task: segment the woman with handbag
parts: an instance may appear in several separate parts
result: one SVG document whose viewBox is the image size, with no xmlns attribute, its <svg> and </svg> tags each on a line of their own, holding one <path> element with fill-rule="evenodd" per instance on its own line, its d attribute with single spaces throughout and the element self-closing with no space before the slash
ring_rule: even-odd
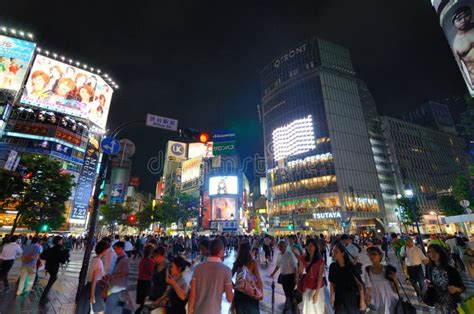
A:
<svg viewBox="0 0 474 314">
<path fill-rule="evenodd" d="M 330 265 L 329 273 L 330 291 L 330 296 L 331 302 L 336 314 L 358 314 L 366 309 L 364 293 L 364 286 L 360 275 L 355 268 L 354 264 L 351 262 L 343 244 L 339 243 L 334 246 L 333 251 L 333 258 L 334 262 Z"/>
<path fill-rule="evenodd" d="M 397 292 L 397 284 L 396 269 L 389 265 L 384 267 L 381 263 L 384 253 L 377 246 L 373 246 L 367 249 L 367 253 L 373 265 L 366 267 L 366 271 L 364 276 L 366 289 L 366 300 L 372 313 L 383 314 L 390 314 L 394 312 L 399 298 Z M 395 270 L 395 272 L 389 270 L 391 269 Z"/>
<path fill-rule="evenodd" d="M 236 288 L 235 286 L 233 305 L 237 314 L 256 314 L 260 313 L 259 304 L 260 299 L 263 298 L 263 284 L 259 272 L 259 268 L 257 262 L 252 257 L 250 242 L 245 241 L 240 243 L 236 259 L 232 269 L 232 276 L 237 272 Z M 259 291 L 254 292 L 259 292 L 253 295 L 249 295 L 240 289 L 245 283 L 239 281 L 253 281 L 253 283 Z"/>
<path fill-rule="evenodd" d="M 437 313 L 446 314 L 457 313 L 457 304 L 461 302 L 461 298 L 460 295 L 465 289 L 462 279 L 457 269 L 449 265 L 449 257 L 447 252 L 444 248 L 437 244 L 430 244 L 427 253 L 431 263 L 427 266 L 426 275 L 428 290 L 424 300 L 426 304 L 430 303 L 434 305 Z"/>
<path fill-rule="evenodd" d="M 108 283 L 103 279 L 105 275 L 104 264 L 103 266 L 102 258 L 106 253 L 110 246 L 108 242 L 104 241 L 99 241 L 95 247 L 96 256 L 92 259 L 91 266 L 91 270 L 86 291 L 90 291 L 90 302 L 92 309 L 94 313 L 104 313 L 105 309 L 105 302 L 104 300 L 107 295 L 108 291 Z"/>
<path fill-rule="evenodd" d="M 320 254 L 318 243 L 318 239 L 309 239 L 306 245 L 306 249 L 307 251 L 305 255 L 300 257 L 300 264 L 304 267 L 305 273 L 302 277 L 298 285 L 299 290 L 303 295 L 303 314 L 325 314 L 325 305 L 324 284 L 323 280 L 324 272 L 324 261 Z"/>
</svg>

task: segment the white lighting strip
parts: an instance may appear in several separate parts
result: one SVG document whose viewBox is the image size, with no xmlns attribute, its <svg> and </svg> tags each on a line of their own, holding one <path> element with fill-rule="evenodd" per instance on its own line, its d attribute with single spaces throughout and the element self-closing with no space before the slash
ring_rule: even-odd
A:
<svg viewBox="0 0 474 314">
<path fill-rule="evenodd" d="M 306 152 L 316 148 L 316 144 L 312 119 L 312 115 L 308 115 L 307 117 L 295 120 L 292 122 L 276 129 L 272 133 L 273 139 L 274 157 L 275 161 L 281 160 L 291 156 Z"/>
</svg>

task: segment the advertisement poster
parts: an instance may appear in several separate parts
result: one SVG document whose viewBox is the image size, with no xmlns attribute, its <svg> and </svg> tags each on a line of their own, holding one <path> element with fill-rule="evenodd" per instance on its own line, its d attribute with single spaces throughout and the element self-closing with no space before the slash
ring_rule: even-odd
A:
<svg viewBox="0 0 474 314">
<path fill-rule="evenodd" d="M 474 96 L 474 28 L 473 20 L 474 0 L 432 0 L 432 4 L 440 19 L 440 24 L 444 32 L 467 86 L 471 96 Z"/>
<path fill-rule="evenodd" d="M 124 202 L 125 198 L 126 190 L 127 186 L 125 184 L 121 183 L 116 183 L 111 185 L 111 195 L 110 199 L 111 203 L 117 203 Z"/>
<path fill-rule="evenodd" d="M 237 176 L 217 176 L 209 178 L 209 195 L 234 195 L 238 194 L 238 180 Z"/>
<path fill-rule="evenodd" d="M 229 197 L 220 197 L 212 199 L 212 220 L 234 220 L 236 216 L 235 216 L 237 205 L 236 199 Z"/>
<path fill-rule="evenodd" d="M 23 82 L 35 49 L 36 44 L 35 43 L 18 39 L 0 35 L 0 91 L 5 93 L 11 97 L 14 98 L 21 87 Z"/>
<path fill-rule="evenodd" d="M 87 146 L 86 154 L 81 172 L 77 184 L 72 207 L 70 219 L 71 222 L 80 223 L 84 223 L 88 212 L 89 202 L 96 179 L 96 174 L 99 156 L 99 138 L 92 135 Z"/>
<path fill-rule="evenodd" d="M 78 68 L 41 55 L 37 55 L 34 62 L 27 81 L 25 90 L 21 99 L 21 103 L 39 107 L 44 109 L 57 111 L 69 115 L 88 119 L 99 127 L 103 129 L 105 128 L 109 111 L 113 90 L 100 76 Z"/>
</svg>

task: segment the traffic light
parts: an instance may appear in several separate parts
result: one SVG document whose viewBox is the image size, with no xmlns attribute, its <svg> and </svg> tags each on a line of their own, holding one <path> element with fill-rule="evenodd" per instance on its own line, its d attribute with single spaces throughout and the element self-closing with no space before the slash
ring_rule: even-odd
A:
<svg viewBox="0 0 474 314">
<path fill-rule="evenodd" d="M 127 219 L 129 223 L 133 224 L 134 223 L 137 221 L 137 218 L 135 214 L 130 214 L 132 215 L 129 215 Z"/>
<path fill-rule="evenodd" d="M 179 129 L 179 137 L 185 139 L 196 141 L 198 141 L 202 143 L 207 143 L 209 140 L 209 134 L 205 132 L 202 132 L 196 129 L 191 128 L 188 128 L 184 129 Z"/>
</svg>

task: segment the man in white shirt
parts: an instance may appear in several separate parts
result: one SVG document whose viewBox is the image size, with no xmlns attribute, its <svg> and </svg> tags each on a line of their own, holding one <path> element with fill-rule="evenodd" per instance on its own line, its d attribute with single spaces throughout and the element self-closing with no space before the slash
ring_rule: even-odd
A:
<svg viewBox="0 0 474 314">
<path fill-rule="evenodd" d="M 352 238 L 347 235 L 348 234 L 344 234 L 341 236 L 341 240 L 343 243 L 351 261 L 354 265 L 358 263 L 359 261 L 359 256 L 360 252 L 358 247 L 352 243 Z"/>
<path fill-rule="evenodd" d="M 20 257 L 22 255 L 23 251 L 18 243 L 18 236 L 15 235 L 10 238 L 10 243 L 4 245 L 0 258 L 2 261 L 0 268 L 0 279 L 2 279 L 4 284 L 4 289 L 9 289 L 8 274 L 12 267 L 16 258 Z"/>
<path fill-rule="evenodd" d="M 295 313 L 295 303 L 293 299 L 293 291 L 298 280 L 297 260 L 295 256 L 291 251 L 287 250 L 287 246 L 286 241 L 282 240 L 278 243 L 278 247 L 280 251 L 280 254 L 277 259 L 276 266 L 274 270 L 270 275 L 272 278 L 279 269 L 280 271 L 280 275 L 278 279 L 278 283 L 282 285 L 286 299 L 286 303 L 290 306 L 292 313 Z"/>
<path fill-rule="evenodd" d="M 426 286 L 424 280 L 425 279 L 423 270 L 422 263 L 427 264 L 429 260 L 423 253 L 419 247 L 414 245 L 413 239 L 410 238 L 406 240 L 406 244 L 401 250 L 401 256 L 405 256 L 405 263 L 406 263 L 410 281 L 417 293 L 419 300 L 426 291 Z"/>
</svg>

